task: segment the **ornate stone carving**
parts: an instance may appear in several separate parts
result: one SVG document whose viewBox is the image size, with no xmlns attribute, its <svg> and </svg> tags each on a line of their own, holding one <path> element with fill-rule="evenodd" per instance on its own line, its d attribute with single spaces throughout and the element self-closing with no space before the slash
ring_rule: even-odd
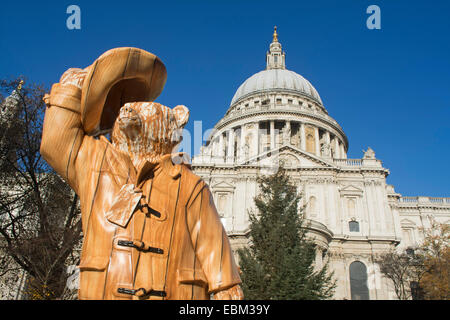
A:
<svg viewBox="0 0 450 320">
<path fill-rule="evenodd" d="M 326 158 L 330 158 L 331 156 L 331 148 L 330 144 L 326 143 L 322 143 L 321 148 L 321 152 L 322 156 Z"/>
<path fill-rule="evenodd" d="M 291 128 L 289 126 L 285 125 L 282 129 L 282 140 L 283 144 L 290 144 L 291 142 Z"/>
<path fill-rule="evenodd" d="M 363 159 L 375 159 L 375 153 L 369 146 L 368 148 L 365 152 L 363 149 L 364 154 Z"/>
</svg>

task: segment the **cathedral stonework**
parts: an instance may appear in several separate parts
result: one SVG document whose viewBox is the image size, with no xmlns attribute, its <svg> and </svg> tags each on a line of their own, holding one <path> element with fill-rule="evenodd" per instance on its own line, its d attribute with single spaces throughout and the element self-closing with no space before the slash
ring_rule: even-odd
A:
<svg viewBox="0 0 450 320">
<path fill-rule="evenodd" d="M 383 277 L 374 261 L 377 256 L 393 248 L 401 250 L 417 247 L 423 236 L 420 228 L 430 228 L 430 218 L 442 223 L 450 223 L 450 198 L 422 197 L 403 197 L 395 191 L 393 186 L 386 183 L 386 177 L 390 174 L 369 146 L 360 159 L 347 159 L 348 139 L 340 125 L 328 113 L 317 91 L 310 82 L 300 75 L 286 68 L 285 54 L 275 32 L 266 57 L 266 69 L 251 76 L 238 88 L 225 115 L 215 126 L 214 131 L 200 153 L 192 159 L 192 170 L 209 184 L 222 222 L 227 232 L 234 250 L 247 244 L 249 228 L 248 210 L 255 210 L 254 198 L 258 192 L 257 177 L 271 172 L 270 167 L 284 166 L 302 194 L 302 199 L 310 235 L 318 245 L 316 264 L 328 262 L 337 282 L 334 299 L 395 299 L 395 294 L 389 280 Z M 363 275 L 366 286 L 365 292 L 352 293 L 351 282 L 352 274 Z"/>
</svg>

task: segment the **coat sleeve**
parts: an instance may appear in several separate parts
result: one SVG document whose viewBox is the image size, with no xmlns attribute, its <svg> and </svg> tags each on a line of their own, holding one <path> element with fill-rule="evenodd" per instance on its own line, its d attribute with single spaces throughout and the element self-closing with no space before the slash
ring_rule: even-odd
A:
<svg viewBox="0 0 450 320">
<path fill-rule="evenodd" d="M 188 204 L 188 217 L 190 217 L 192 225 L 191 233 L 191 237 L 196 255 L 201 265 L 208 282 L 210 293 L 227 289 L 241 282 L 238 270 L 233 255 L 228 237 L 221 222 L 215 206 L 211 192 L 206 184 L 203 182 L 196 187 L 200 190 L 196 195 Z"/>
<path fill-rule="evenodd" d="M 83 143 L 87 145 L 86 138 L 91 138 L 86 136 L 82 128 L 80 112 L 81 102 L 81 86 L 79 81 L 71 82 L 66 80 L 72 75 L 80 78 L 86 70 L 79 69 L 69 69 L 62 75 L 60 83 L 53 84 L 50 94 L 44 97 L 47 107 L 45 114 L 40 150 L 42 156 L 53 169 L 66 180 L 73 189 L 78 193 L 79 187 L 79 182 L 77 178 L 81 174 L 74 169 L 80 149 Z"/>
</svg>

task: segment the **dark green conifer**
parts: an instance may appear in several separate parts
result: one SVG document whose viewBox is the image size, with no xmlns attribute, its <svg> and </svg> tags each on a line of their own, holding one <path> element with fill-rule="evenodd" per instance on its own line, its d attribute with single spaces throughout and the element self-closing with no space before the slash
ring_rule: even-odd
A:
<svg viewBox="0 0 450 320">
<path fill-rule="evenodd" d="M 258 180 L 260 192 L 255 201 L 257 212 L 249 212 L 250 226 L 250 243 L 248 247 L 239 250 L 239 263 L 242 273 L 242 287 L 246 299 L 285 300 L 306 300 L 326 299 L 332 297 L 335 286 L 332 276 L 328 271 L 328 263 L 318 270 L 314 269 L 316 246 L 311 239 L 307 238 L 303 213 L 303 209 L 299 209 L 299 202 L 301 198 L 285 171 L 282 167 L 277 173 L 259 178 Z"/>
</svg>

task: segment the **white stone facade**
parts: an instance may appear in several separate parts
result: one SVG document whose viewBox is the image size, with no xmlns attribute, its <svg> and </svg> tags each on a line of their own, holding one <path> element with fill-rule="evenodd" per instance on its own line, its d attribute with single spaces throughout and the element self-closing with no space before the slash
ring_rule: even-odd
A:
<svg viewBox="0 0 450 320">
<path fill-rule="evenodd" d="M 256 74 L 245 81 L 237 91 L 226 114 L 215 126 L 215 131 L 201 151 L 192 161 L 192 169 L 209 184 L 220 216 L 235 249 L 246 244 L 249 225 L 248 210 L 255 210 L 254 199 L 258 191 L 256 179 L 259 175 L 270 173 L 271 166 L 283 163 L 301 193 L 311 236 L 315 237 L 319 247 L 316 263 L 320 264 L 328 258 L 337 283 L 334 299 L 352 299 L 349 266 L 354 261 L 361 261 L 367 269 L 368 299 L 396 299 L 391 285 L 380 273 L 374 261 L 375 256 L 395 247 L 402 249 L 416 246 L 422 238 L 419 227 L 429 227 L 430 218 L 434 217 L 439 222 L 450 222 L 450 198 L 403 197 L 395 192 L 393 186 L 385 184 L 389 172 L 375 156 L 374 150 L 368 148 L 361 159 L 347 159 L 348 139 L 339 124 L 329 116 L 316 90 L 305 78 L 285 68 L 285 55 L 275 33 L 273 41 L 267 54 L 267 69 Z"/>
</svg>

